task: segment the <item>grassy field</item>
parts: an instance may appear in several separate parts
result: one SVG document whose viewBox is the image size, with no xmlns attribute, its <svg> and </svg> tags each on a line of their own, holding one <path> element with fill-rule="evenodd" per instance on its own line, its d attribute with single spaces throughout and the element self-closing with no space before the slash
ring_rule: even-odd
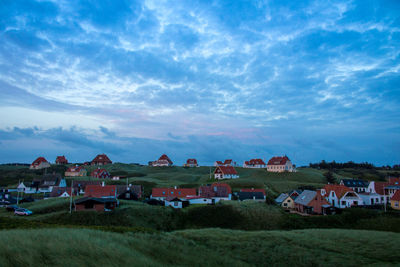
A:
<svg viewBox="0 0 400 267">
<path fill-rule="evenodd" d="M 148 234 L 138 233 L 126 233 L 122 234 L 83 229 L 59 229 L 13 230 L 0 231 L 0 261 L 2 266 L 147 266 L 294 266 L 352 266 L 373 265 L 377 266 L 396 265 L 400 264 L 397 252 L 400 239 L 400 234 L 382 232 L 332 229 L 328 230 L 267 231 L 247 232 L 235 230 L 209 229 L 176 231 L 178 232 Z"/>
</svg>

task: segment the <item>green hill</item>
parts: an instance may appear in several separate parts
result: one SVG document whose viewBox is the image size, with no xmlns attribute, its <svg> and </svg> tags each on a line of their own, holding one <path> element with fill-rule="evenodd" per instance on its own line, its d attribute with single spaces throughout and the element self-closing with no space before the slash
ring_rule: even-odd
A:
<svg viewBox="0 0 400 267">
<path fill-rule="evenodd" d="M 122 234 L 83 229 L 58 229 L 20 230 L 6 230 L 0 232 L 0 261 L 2 266 L 183 266 L 309 266 L 353 266 L 372 265 L 379 266 L 400 264 L 397 252 L 400 234 L 382 232 L 332 229 L 328 230 L 266 231 L 250 232 L 216 229 L 190 230 L 154 234 L 128 233 Z"/>
</svg>

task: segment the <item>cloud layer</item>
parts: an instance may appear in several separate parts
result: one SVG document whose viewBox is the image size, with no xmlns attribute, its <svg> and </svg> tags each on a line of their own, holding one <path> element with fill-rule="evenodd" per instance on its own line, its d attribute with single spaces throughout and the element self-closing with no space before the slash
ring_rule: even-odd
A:
<svg viewBox="0 0 400 267">
<path fill-rule="evenodd" d="M 197 157 L 208 163 L 221 157 L 233 157 L 239 161 L 254 157 L 269 157 L 275 154 L 289 154 L 299 165 L 323 159 L 371 161 L 377 164 L 399 163 L 400 74 L 400 4 L 395 1 L 293 1 L 274 3 L 267 1 L 113 1 L 6 1 L 0 8 L 0 137 L 0 162 L 29 161 L 38 154 L 36 142 L 49 143 L 40 153 L 51 157 L 68 152 L 78 160 L 103 151 L 110 153 L 120 162 L 147 162 L 162 152 L 169 153 L 182 162 L 186 156 Z"/>
</svg>

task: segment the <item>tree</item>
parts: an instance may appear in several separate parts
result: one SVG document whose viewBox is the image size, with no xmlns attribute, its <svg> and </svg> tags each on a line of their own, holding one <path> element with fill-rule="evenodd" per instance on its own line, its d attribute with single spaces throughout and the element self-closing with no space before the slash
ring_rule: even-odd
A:
<svg viewBox="0 0 400 267">
<path fill-rule="evenodd" d="M 330 169 L 328 172 L 324 173 L 324 175 L 328 183 L 332 184 L 335 183 L 336 179 L 334 178 L 333 173 Z"/>
</svg>

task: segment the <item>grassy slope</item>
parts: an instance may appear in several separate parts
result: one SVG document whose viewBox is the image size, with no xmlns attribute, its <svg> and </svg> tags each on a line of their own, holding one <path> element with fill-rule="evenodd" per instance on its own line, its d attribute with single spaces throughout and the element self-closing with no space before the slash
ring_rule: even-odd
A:
<svg viewBox="0 0 400 267">
<path fill-rule="evenodd" d="M 12 230 L 0 231 L 0 261 L 3 266 L 20 266 L 24 265 L 35 266 L 43 265 L 72 266 L 133 266 L 169 266 L 183 265 L 202 266 L 206 265 L 217 266 L 268 266 L 272 265 L 321 266 L 347 266 L 399 264 L 397 249 L 400 238 L 400 234 L 368 231 L 346 230 L 335 230 L 269 231 L 249 232 L 215 229 L 191 230 L 157 234 L 121 234 L 104 232 L 92 230 L 64 229 L 19 230 Z"/>
</svg>

